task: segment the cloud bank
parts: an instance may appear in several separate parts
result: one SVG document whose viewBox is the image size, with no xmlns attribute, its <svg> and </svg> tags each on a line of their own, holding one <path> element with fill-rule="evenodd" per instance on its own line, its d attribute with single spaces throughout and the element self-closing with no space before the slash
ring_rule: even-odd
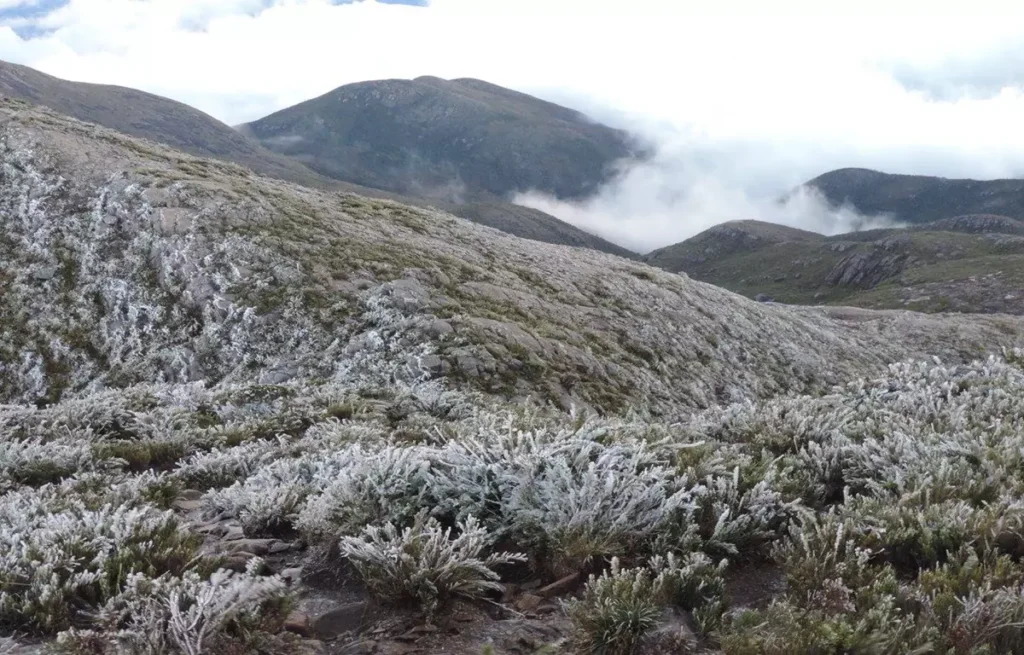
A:
<svg viewBox="0 0 1024 655">
<path fill-rule="evenodd" d="M 864 0 L 845 13 L 795 0 L 769 3 L 771 8 L 740 1 L 586 0 L 432 0 L 421 6 L 366 1 L 341 3 L 321 0 L 70 0 L 0 0 L 0 57 L 69 79 L 131 86 L 181 100 L 236 126 L 353 81 L 425 75 L 481 78 L 580 109 L 599 120 L 629 129 L 657 147 L 652 162 L 628 171 L 593 202 L 572 207 L 531 196 L 527 201 L 635 248 L 645 249 L 683 238 L 724 219 L 759 218 L 832 232 L 856 218 L 822 213 L 811 198 L 778 207 L 774 200 L 805 180 L 837 167 L 859 166 L 892 172 L 980 178 L 1024 176 L 1024 96 L 1019 53 L 1024 51 L 1024 6 L 990 2 L 967 3 Z"/>
</svg>

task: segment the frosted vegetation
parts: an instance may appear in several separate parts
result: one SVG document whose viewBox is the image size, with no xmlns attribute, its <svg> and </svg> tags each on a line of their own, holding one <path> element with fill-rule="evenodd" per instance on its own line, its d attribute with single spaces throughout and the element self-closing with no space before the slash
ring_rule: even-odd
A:
<svg viewBox="0 0 1024 655">
<path fill-rule="evenodd" d="M 672 634 L 673 647 L 740 653 L 847 652 L 1016 652 L 1024 649 L 1024 352 L 999 347 L 1018 340 L 1021 321 L 1007 317 L 935 317 L 757 305 L 708 286 L 602 254 L 523 242 L 442 214 L 261 180 L 238 168 L 199 160 L 3 100 L 0 177 L 0 447 L 0 652 L 14 648 L 6 638 L 44 639 L 65 655 L 195 655 L 199 653 L 299 653 L 308 645 L 283 629 L 296 588 L 253 559 L 243 573 L 204 548 L 199 521 L 231 518 L 252 538 L 275 537 L 307 546 L 304 556 L 362 580 L 377 604 L 414 606 L 433 622 L 458 602 L 498 602 L 502 585 L 526 575 L 548 581 L 580 573 L 584 587 L 563 605 L 574 629 L 562 652 L 625 654 L 665 637 L 666 616 L 682 615 L 693 628 Z M 782 567 L 787 589 L 762 610 L 730 605 L 726 579 L 771 565 Z M 174 506 L 184 490 L 201 499 L 198 513 Z"/>
<path fill-rule="evenodd" d="M 1006 652 L 1024 647 L 1024 504 L 1020 500 L 1024 484 L 1024 353 L 1016 351 L 967 366 L 922 362 L 893 365 L 885 377 L 852 383 L 822 395 L 787 397 L 710 409 L 671 425 L 640 415 L 612 418 L 525 409 L 511 410 L 428 383 L 404 388 L 346 387 L 331 383 L 260 386 L 142 385 L 40 409 L 9 405 L 0 411 L 2 430 L 0 536 L 0 620 L 8 631 L 60 635 L 65 648 L 103 642 L 108 652 L 152 652 L 126 644 L 134 639 L 159 640 L 165 652 L 196 653 L 197 644 L 262 639 L 284 649 L 290 644 L 254 613 L 272 615 L 287 604 L 288 589 L 273 576 L 216 574 L 217 562 L 201 555 L 188 525 L 165 507 L 181 488 L 202 489 L 205 512 L 239 517 L 248 537 L 297 534 L 315 548 L 348 559 L 382 603 L 412 601 L 433 616 L 454 597 L 487 597 L 515 561 L 554 576 L 589 568 L 598 572 L 567 610 L 577 625 L 574 646 L 592 652 L 630 652 L 671 605 L 691 612 L 702 643 L 736 653 L 836 651 L 909 652 L 925 644 L 938 652 Z M 722 576 L 772 559 L 783 566 L 789 591 L 761 612 L 727 607 Z M 396 404 L 411 408 L 398 425 L 387 415 Z"/>
</svg>

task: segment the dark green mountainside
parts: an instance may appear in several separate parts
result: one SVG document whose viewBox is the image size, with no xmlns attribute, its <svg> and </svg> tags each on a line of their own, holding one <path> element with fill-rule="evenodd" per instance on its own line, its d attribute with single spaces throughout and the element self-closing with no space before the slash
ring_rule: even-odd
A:
<svg viewBox="0 0 1024 655">
<path fill-rule="evenodd" d="M 761 297 L 792 304 L 833 304 L 880 308 L 903 308 L 929 312 L 946 311 L 1024 314 L 1024 222 L 1003 216 L 966 215 L 904 229 L 879 229 L 827 237 L 820 234 L 757 221 L 737 221 L 716 226 L 683 242 L 650 253 L 644 260 L 653 265 L 693 277 L 753 298 Z"/>
<path fill-rule="evenodd" d="M 349 84 L 246 125 L 244 129 L 270 149 L 296 158 L 324 175 L 376 188 L 444 198 L 463 197 L 504 198 L 518 191 L 539 190 L 564 198 L 583 198 L 595 192 L 613 173 L 613 162 L 634 155 L 626 133 L 593 122 L 575 111 L 517 92 L 474 79 L 445 80 L 422 76 L 414 80 L 384 80 Z"/>
<path fill-rule="evenodd" d="M 961 215 L 980 214 L 994 214 L 1024 219 L 1024 179 L 977 180 L 890 174 L 866 169 L 846 168 L 826 173 L 807 182 L 804 186 L 819 190 L 832 205 L 839 206 L 847 204 L 866 214 L 892 214 L 897 220 L 915 224 L 926 223 Z"/>
</svg>

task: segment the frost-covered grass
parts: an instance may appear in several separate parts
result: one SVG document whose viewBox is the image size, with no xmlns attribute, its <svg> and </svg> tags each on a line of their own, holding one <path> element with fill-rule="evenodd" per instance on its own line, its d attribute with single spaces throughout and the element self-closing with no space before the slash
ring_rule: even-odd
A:
<svg viewBox="0 0 1024 655">
<path fill-rule="evenodd" d="M 579 599 L 567 605 L 581 649 L 627 652 L 659 624 L 667 606 L 689 614 L 698 639 L 731 653 L 842 651 L 910 652 L 925 645 L 934 652 L 1011 652 L 1024 646 L 1024 353 L 1011 352 L 966 367 L 924 362 L 895 364 L 884 378 L 858 381 L 824 394 L 715 407 L 668 424 L 640 414 L 608 417 L 504 405 L 432 386 L 362 387 L 327 381 L 275 385 L 147 385 L 72 399 L 47 408 L 0 407 L 0 435 L 9 447 L 0 453 L 0 628 L 48 634 L 74 629 L 62 638 L 68 644 L 94 641 L 113 653 L 126 638 L 127 619 L 106 620 L 131 603 L 142 603 L 130 613 L 174 652 L 186 652 L 208 633 L 242 639 L 253 606 L 272 613 L 269 604 L 232 605 L 230 598 L 283 598 L 274 579 L 216 577 L 181 518 L 163 509 L 180 489 L 200 490 L 206 515 L 234 517 L 249 535 L 299 538 L 320 552 L 348 559 L 376 597 L 396 602 L 412 600 L 429 613 L 442 612 L 447 598 L 485 596 L 500 587 L 502 574 L 527 565 L 548 581 L 572 572 L 595 572 Z M 772 560 L 782 567 L 788 590 L 764 610 L 730 609 L 721 583 L 726 572 Z M 137 467 L 101 446 L 149 441 L 183 444 L 168 460 Z M 209 598 L 210 612 L 189 600 L 175 619 L 165 596 L 180 588 L 184 598 Z M 218 619 L 217 590 L 229 587 L 228 613 Z M 506 549 L 528 559 L 509 568 Z M 143 603 L 124 596 L 154 589 Z M 181 621 L 199 632 L 175 636 Z"/>
</svg>

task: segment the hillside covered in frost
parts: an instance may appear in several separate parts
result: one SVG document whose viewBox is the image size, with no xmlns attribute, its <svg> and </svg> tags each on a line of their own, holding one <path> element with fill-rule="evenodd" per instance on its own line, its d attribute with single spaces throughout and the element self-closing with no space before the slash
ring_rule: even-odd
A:
<svg viewBox="0 0 1024 655">
<path fill-rule="evenodd" d="M 442 214 L 352 195 L 317 191 L 255 176 L 233 165 L 199 159 L 6 99 L 3 103 L 1 301 L 0 400 L 49 403 L 72 393 L 144 382 L 276 382 L 314 377 L 355 380 L 367 373 L 398 379 L 441 377 L 506 397 L 529 396 L 613 412 L 638 403 L 662 413 L 793 390 L 816 389 L 860 373 L 876 373 L 893 360 L 930 354 L 959 359 L 1015 343 L 1024 323 L 1007 317 L 970 318 L 770 307 L 614 256 L 522 240 Z"/>
<path fill-rule="evenodd" d="M 445 214 L 260 178 L 241 168 L 194 157 L 5 99 L 0 112 L 0 653 L 56 652 L 71 655 L 242 653 L 573 653 L 1012 652 L 1024 648 L 1024 461 L 1024 378 L 1021 318 L 762 305 L 714 287 L 603 253 L 525 241 Z"/>
</svg>

